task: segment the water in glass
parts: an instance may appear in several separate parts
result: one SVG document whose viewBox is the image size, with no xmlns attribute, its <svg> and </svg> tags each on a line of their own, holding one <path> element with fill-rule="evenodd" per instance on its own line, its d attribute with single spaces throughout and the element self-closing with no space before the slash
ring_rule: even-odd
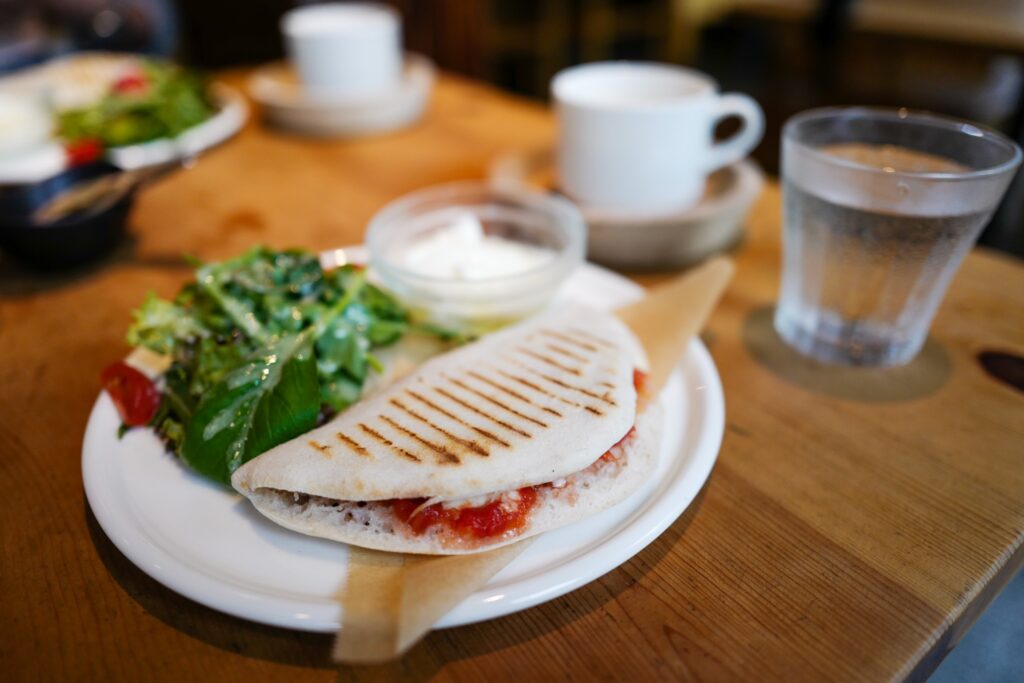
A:
<svg viewBox="0 0 1024 683">
<path fill-rule="evenodd" d="M 852 175 L 838 182 L 822 163 L 821 155 L 829 155 L 888 172 L 959 173 L 968 169 L 949 159 L 897 146 L 851 143 L 818 147 L 814 161 L 791 149 L 784 160 L 785 265 L 775 327 L 790 344 L 821 360 L 851 364 L 878 365 L 904 364 L 914 357 L 923 345 L 932 318 L 955 271 L 991 215 L 994 207 L 942 201 L 941 192 L 918 199 L 894 177 L 876 174 L 860 182 Z"/>
</svg>

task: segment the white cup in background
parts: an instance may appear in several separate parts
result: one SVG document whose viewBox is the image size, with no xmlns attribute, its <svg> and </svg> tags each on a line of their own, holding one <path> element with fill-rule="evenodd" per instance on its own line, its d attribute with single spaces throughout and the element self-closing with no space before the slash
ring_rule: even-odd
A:
<svg viewBox="0 0 1024 683">
<path fill-rule="evenodd" d="M 303 87 L 312 94 L 341 98 L 361 98 L 383 93 L 397 86 L 401 80 L 403 58 L 401 22 L 398 13 L 389 6 L 373 3 L 330 3 L 300 7 L 287 12 L 281 20 L 281 29 L 284 35 L 287 55 L 297 72 Z"/>
<path fill-rule="evenodd" d="M 716 82 L 700 72 L 675 65 L 641 62 L 599 62 L 572 67 L 557 74 L 550 85 L 558 118 L 557 171 L 560 188 L 586 208 L 633 216 L 666 214 L 685 209 L 699 202 L 708 174 L 742 159 L 760 142 L 764 127 L 762 110 L 752 98 L 739 94 L 719 94 Z M 714 128 L 723 118 L 740 117 L 742 125 L 738 132 L 722 142 L 714 142 Z"/>
</svg>

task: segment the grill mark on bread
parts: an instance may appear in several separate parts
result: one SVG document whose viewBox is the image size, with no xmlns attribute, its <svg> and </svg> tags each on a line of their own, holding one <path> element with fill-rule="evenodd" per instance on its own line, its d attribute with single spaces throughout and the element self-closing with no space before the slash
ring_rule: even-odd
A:
<svg viewBox="0 0 1024 683">
<path fill-rule="evenodd" d="M 543 329 L 539 333 L 560 340 L 565 343 L 596 353 L 599 352 L 599 348 L 591 344 L 553 330 Z"/>
<path fill-rule="evenodd" d="M 569 390 L 575 391 L 613 406 L 618 404 L 606 395 L 598 394 L 585 388 L 569 384 L 549 375 L 547 375 L 533 368 L 524 365 L 520 367 L 526 370 L 548 382 Z"/>
<path fill-rule="evenodd" d="M 618 345 L 594 334 L 578 328 L 567 328 L 568 332 L 589 342 L 608 349 L 614 350 L 618 350 Z"/>
<path fill-rule="evenodd" d="M 579 355 L 561 346 L 552 343 L 548 343 L 543 346 L 551 351 L 572 359 L 585 364 L 589 362 L 589 359 L 581 355 Z"/>
<path fill-rule="evenodd" d="M 442 434 L 449 439 L 480 455 L 485 457 L 489 456 L 489 452 L 476 443 L 462 438 L 453 434 L 407 406 L 395 398 L 392 398 L 388 401 L 395 407 L 417 420 L 427 425 Z"/>
<path fill-rule="evenodd" d="M 540 386 L 528 380 L 500 369 L 495 369 L 496 372 L 509 379 L 525 386 L 547 396 L 553 397 L 572 407 L 580 407 L 580 404 L 569 399 L 559 394 L 552 393 Z"/>
<path fill-rule="evenodd" d="M 522 413 L 506 405 L 492 396 L 486 394 L 468 385 L 456 378 L 452 377 L 448 377 L 449 381 L 456 386 L 475 395 L 484 400 L 503 409 L 508 412 L 522 419 L 535 424 L 546 429 L 548 425 L 542 421 Z"/>
<path fill-rule="evenodd" d="M 505 447 L 512 447 L 509 443 L 489 431 L 467 422 L 430 400 L 416 392 L 406 388 L 405 392 L 421 403 L 439 413 L 458 423 L 463 425 L 484 437 L 497 443 Z"/>
<path fill-rule="evenodd" d="M 527 404 L 539 408 L 548 413 L 562 418 L 562 414 L 552 408 L 535 404 L 528 398 L 510 388 L 474 371 L 467 371 L 468 375 L 477 379 L 482 382 Z"/>
<path fill-rule="evenodd" d="M 615 389 L 615 385 L 611 384 L 612 383 L 605 381 L 601 381 L 603 382 L 598 382 L 599 385 L 606 388 L 611 389 Z"/>
<path fill-rule="evenodd" d="M 520 353 L 528 356 L 560 370 L 578 376 L 582 375 L 579 369 L 570 367 L 559 362 L 545 355 L 536 352 L 524 347 L 516 347 L 516 351 Z"/>
<path fill-rule="evenodd" d="M 348 436 L 341 432 L 337 432 L 335 436 L 341 442 L 350 448 L 359 455 L 366 457 L 372 457 L 368 450 L 360 444 Z"/>
<path fill-rule="evenodd" d="M 494 369 L 497 373 L 511 380 L 519 383 L 547 396 L 553 397 L 570 406 L 578 408 L 582 408 L 596 415 L 603 416 L 604 412 L 593 406 L 581 404 L 571 400 L 560 394 L 551 393 L 539 385 L 519 376 L 509 373 L 501 369 Z M 609 384 L 608 388 L 614 388 L 614 386 Z"/>
<path fill-rule="evenodd" d="M 393 428 L 438 454 L 443 459 L 442 463 L 457 464 L 461 462 L 458 456 L 442 446 L 434 443 L 424 438 L 386 415 L 381 415 L 380 419 L 385 422 Z"/>
<path fill-rule="evenodd" d="M 433 390 L 437 393 L 449 399 L 470 411 L 478 415 L 526 438 L 532 438 L 531 434 L 482 411 L 471 404 L 460 398 L 443 388 L 434 386 Z"/>
<path fill-rule="evenodd" d="M 329 458 L 333 455 L 329 446 L 325 444 L 320 443 L 314 440 L 310 440 L 308 443 L 311 447 L 320 452 L 324 457 Z"/>
<path fill-rule="evenodd" d="M 390 440 L 375 430 L 360 422 L 357 426 L 365 433 L 372 438 L 376 440 L 392 450 L 401 456 L 418 463 L 421 462 L 420 458 Z"/>
</svg>

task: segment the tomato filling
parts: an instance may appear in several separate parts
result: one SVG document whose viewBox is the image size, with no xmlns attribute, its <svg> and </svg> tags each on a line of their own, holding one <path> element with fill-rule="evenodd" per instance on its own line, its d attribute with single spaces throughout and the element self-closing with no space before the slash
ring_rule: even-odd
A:
<svg viewBox="0 0 1024 683">
<path fill-rule="evenodd" d="M 621 449 L 617 448 L 637 433 L 636 432 L 636 428 L 634 425 L 626 434 L 623 438 L 599 458 L 600 461 L 609 462 L 614 462 L 618 460 L 621 454 Z"/>
<path fill-rule="evenodd" d="M 525 526 L 529 513 L 537 503 L 537 487 L 526 487 L 518 490 L 516 496 L 503 496 L 480 507 L 446 508 L 440 502 L 418 510 L 427 498 L 397 499 L 390 501 L 395 515 L 419 536 L 437 525 L 443 525 L 464 539 L 482 539 L 498 537 L 510 532 L 521 532 Z"/>
<path fill-rule="evenodd" d="M 633 380 L 635 388 L 638 394 L 643 393 L 647 378 L 647 373 L 639 369 L 634 369 L 633 376 Z"/>
<path fill-rule="evenodd" d="M 538 502 L 538 490 L 552 484 L 542 484 L 518 489 L 515 496 L 502 495 L 483 506 L 447 508 L 441 502 L 424 507 L 427 498 L 394 499 L 389 502 L 396 517 L 417 535 L 421 535 L 439 524 L 463 539 L 488 539 L 521 532 L 525 528 L 529 514 Z M 615 462 L 622 456 L 622 449 L 617 447 L 636 434 L 635 425 L 608 451 L 598 459 L 603 462 Z M 635 369 L 633 375 L 634 384 L 638 393 L 642 392 L 647 376 L 643 371 Z"/>
</svg>

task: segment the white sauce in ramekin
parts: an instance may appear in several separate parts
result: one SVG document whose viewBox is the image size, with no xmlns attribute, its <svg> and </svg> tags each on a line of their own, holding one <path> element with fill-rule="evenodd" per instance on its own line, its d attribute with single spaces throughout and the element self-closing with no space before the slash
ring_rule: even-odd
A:
<svg viewBox="0 0 1024 683">
<path fill-rule="evenodd" d="M 458 215 L 448 226 L 433 231 L 412 241 L 400 253 L 397 260 L 404 268 L 419 275 L 463 281 L 477 281 L 521 273 L 549 263 L 557 256 L 553 250 L 487 234 L 477 217 L 468 211 Z"/>
</svg>

